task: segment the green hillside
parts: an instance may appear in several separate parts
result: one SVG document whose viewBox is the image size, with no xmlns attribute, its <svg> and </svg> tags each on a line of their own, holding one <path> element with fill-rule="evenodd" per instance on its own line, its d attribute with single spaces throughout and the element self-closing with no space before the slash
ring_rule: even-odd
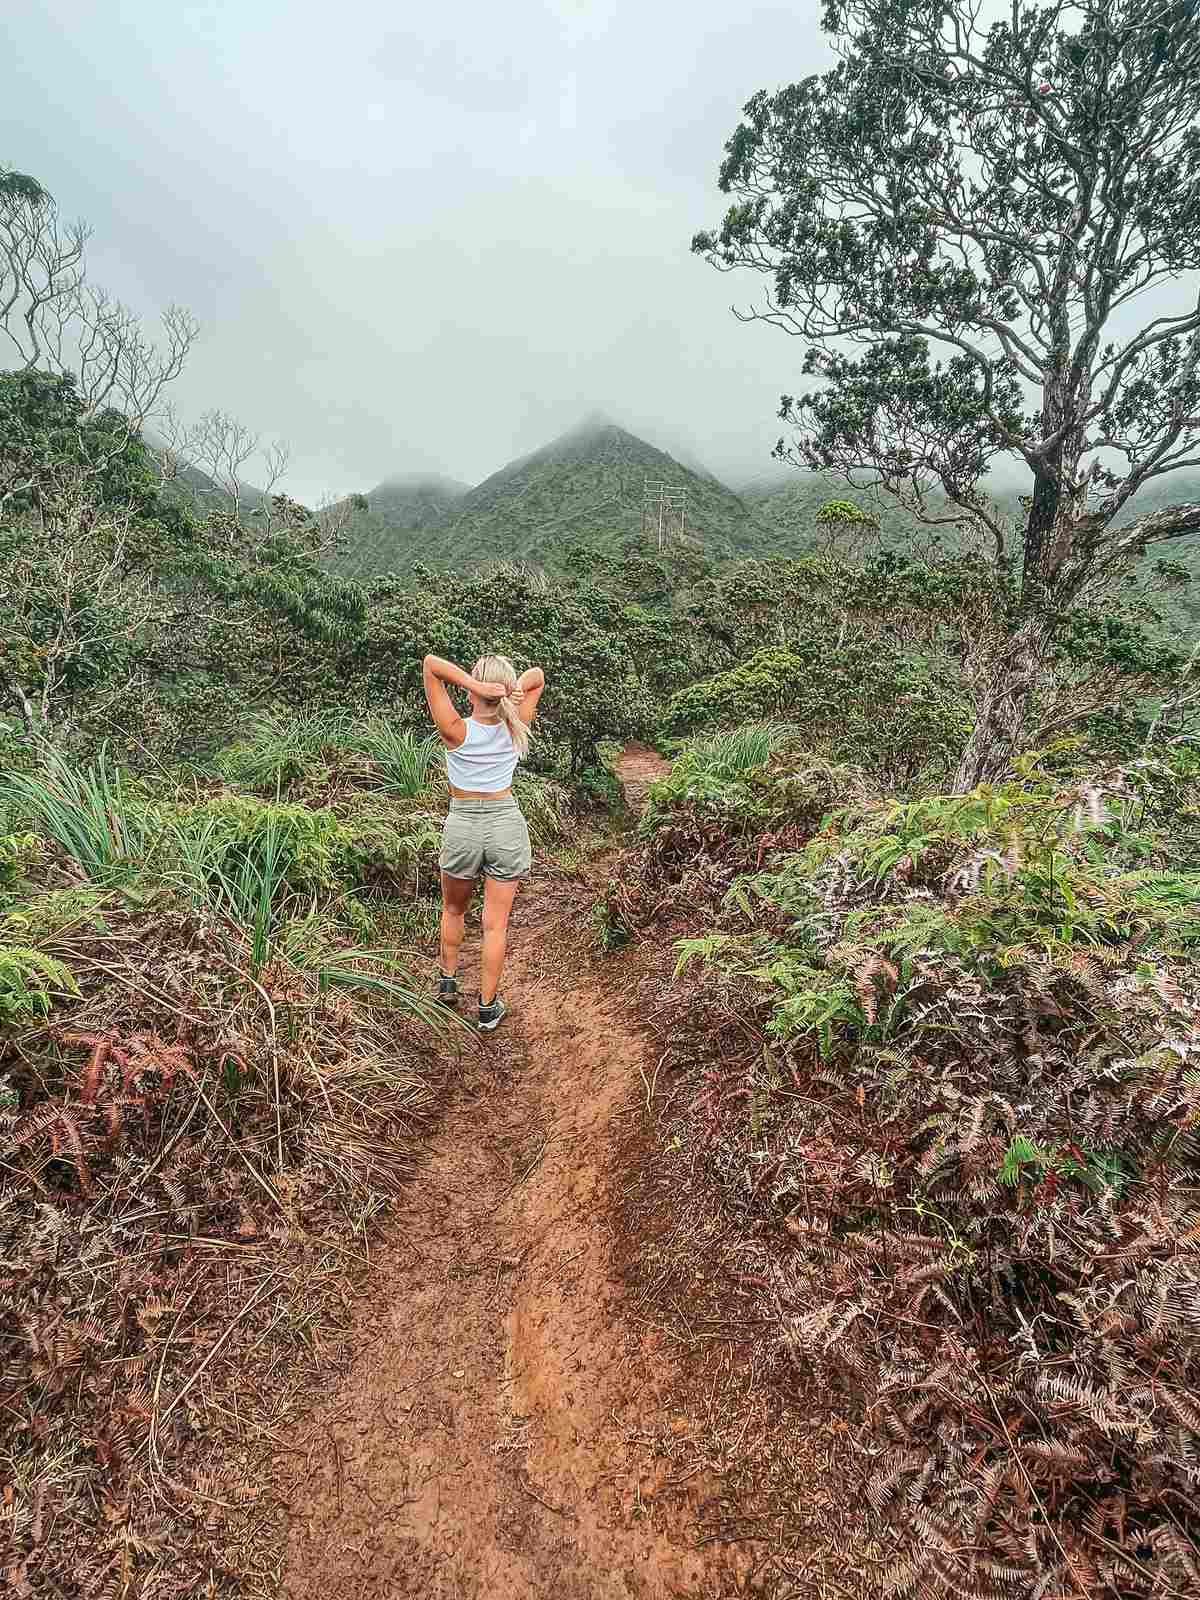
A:
<svg viewBox="0 0 1200 1600">
<path fill-rule="evenodd" d="M 610 550 L 641 531 L 646 481 L 660 481 L 686 489 L 686 534 L 710 559 L 802 554 L 823 542 L 815 521 L 820 507 L 829 500 L 851 498 L 878 518 L 884 545 L 921 548 L 937 537 L 950 550 L 960 542 L 953 524 L 933 529 L 920 524 L 885 493 L 850 487 L 835 475 L 801 471 L 764 473 L 739 496 L 696 463 L 690 466 L 604 418 L 593 418 L 496 472 L 473 489 L 445 477 L 415 474 L 387 479 L 367 495 L 369 509 L 352 515 L 336 565 L 342 573 L 358 577 L 405 572 L 418 560 L 436 567 L 465 567 L 495 558 L 526 560 L 554 570 L 567 547 L 583 543 Z M 1136 498 L 1125 519 L 1176 501 L 1200 498 L 1200 480 L 1184 475 L 1170 477 Z M 1195 581 L 1159 600 L 1172 630 L 1194 631 L 1200 619 L 1200 592 Z M 1178 562 L 1200 580 L 1200 538 L 1159 548 L 1152 560 Z M 1015 494 L 1000 498 L 1016 511 Z"/>
<path fill-rule="evenodd" d="M 822 542 L 814 520 L 821 506 L 830 499 L 850 499 L 879 518 L 881 542 L 887 546 L 920 546 L 937 534 L 945 548 L 954 549 L 959 539 L 952 524 L 939 529 L 922 525 L 889 496 L 876 491 L 849 487 L 844 480 L 822 473 L 796 471 L 783 483 L 767 480 L 759 491 L 748 490 L 745 497 L 758 519 L 772 531 L 776 553 L 792 555 L 812 550 Z M 1157 546 L 1145 564 L 1148 570 L 1161 561 L 1179 565 L 1192 573 L 1191 583 L 1164 592 L 1157 601 L 1170 631 L 1193 635 L 1200 624 L 1200 536 Z M 1172 474 L 1150 485 L 1130 503 L 1121 519 L 1124 524 L 1148 512 L 1181 502 L 1200 500 L 1200 477 Z M 998 496 L 1001 505 L 1011 513 L 1019 510 L 1015 492 Z"/>
<path fill-rule="evenodd" d="M 344 547 L 337 561 L 338 570 L 349 576 L 367 576 L 390 569 L 378 566 L 377 552 L 413 548 L 413 558 L 421 552 L 414 534 L 443 518 L 469 491 L 469 485 L 436 474 L 407 474 L 386 479 L 367 494 L 368 510 L 355 513 L 347 524 Z"/>
<path fill-rule="evenodd" d="M 766 553 L 773 543 L 770 529 L 743 499 L 709 476 L 685 467 L 672 457 L 610 422 L 595 418 L 501 469 L 428 522 L 405 526 L 379 513 L 374 495 L 369 497 L 372 509 L 351 526 L 339 569 L 358 574 L 402 572 L 418 559 L 442 567 L 467 565 L 496 557 L 528 560 L 554 569 L 560 552 L 572 544 L 595 543 L 598 548 L 616 548 L 624 538 L 640 534 L 646 480 L 660 480 L 686 489 L 686 534 L 713 558 Z"/>
<path fill-rule="evenodd" d="M 888 544 L 901 541 L 920 526 L 890 497 L 876 491 L 851 487 L 833 474 L 794 471 L 783 482 L 768 483 L 758 492 L 750 491 L 746 496 L 758 519 L 771 530 L 779 553 L 793 555 L 809 551 L 820 542 L 816 519 L 821 506 L 831 500 L 852 500 L 879 520 L 883 541 Z M 948 543 L 953 538 L 953 529 L 944 533 Z"/>
</svg>

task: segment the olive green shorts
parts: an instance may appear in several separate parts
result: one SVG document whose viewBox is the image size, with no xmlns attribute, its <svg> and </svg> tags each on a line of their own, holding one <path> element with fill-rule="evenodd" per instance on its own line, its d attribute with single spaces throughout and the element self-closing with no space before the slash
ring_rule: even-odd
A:
<svg viewBox="0 0 1200 1600">
<path fill-rule="evenodd" d="M 474 879 L 481 875 L 501 881 L 511 881 L 528 876 L 531 866 L 531 845 L 527 824 L 514 798 L 468 800 L 452 796 L 443 832 L 439 864 L 442 871 L 453 878 Z"/>
</svg>

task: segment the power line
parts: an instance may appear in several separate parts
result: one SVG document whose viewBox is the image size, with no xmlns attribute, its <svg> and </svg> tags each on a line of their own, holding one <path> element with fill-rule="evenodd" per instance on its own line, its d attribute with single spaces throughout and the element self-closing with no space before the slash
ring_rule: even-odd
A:
<svg viewBox="0 0 1200 1600">
<path fill-rule="evenodd" d="M 644 480 L 642 520 L 642 536 L 656 535 L 657 550 L 660 554 L 673 533 L 682 541 L 685 532 L 687 491 L 684 485 L 673 485 L 661 480 Z"/>
</svg>

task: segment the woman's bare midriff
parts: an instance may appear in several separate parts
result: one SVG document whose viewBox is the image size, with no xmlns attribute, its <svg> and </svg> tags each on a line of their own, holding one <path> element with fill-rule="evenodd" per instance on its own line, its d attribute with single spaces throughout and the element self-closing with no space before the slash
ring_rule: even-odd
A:
<svg viewBox="0 0 1200 1600">
<path fill-rule="evenodd" d="M 458 788 L 452 784 L 448 785 L 451 795 L 456 798 L 482 800 L 491 800 L 511 797 L 513 792 L 511 787 L 501 791 L 489 792 L 467 791 Z"/>
</svg>

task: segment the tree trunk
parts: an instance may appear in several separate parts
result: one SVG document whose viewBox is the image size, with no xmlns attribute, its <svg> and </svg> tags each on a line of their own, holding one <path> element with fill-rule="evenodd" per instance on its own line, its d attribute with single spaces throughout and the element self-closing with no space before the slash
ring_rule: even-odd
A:
<svg viewBox="0 0 1200 1600">
<path fill-rule="evenodd" d="M 1031 697 L 1045 658 L 1047 640 L 1044 628 L 1035 621 L 1028 621 L 1009 637 L 976 684 L 976 720 L 959 764 L 953 786 L 954 794 L 967 793 L 981 783 L 997 781 L 1004 776 L 1020 747 Z"/>
</svg>

